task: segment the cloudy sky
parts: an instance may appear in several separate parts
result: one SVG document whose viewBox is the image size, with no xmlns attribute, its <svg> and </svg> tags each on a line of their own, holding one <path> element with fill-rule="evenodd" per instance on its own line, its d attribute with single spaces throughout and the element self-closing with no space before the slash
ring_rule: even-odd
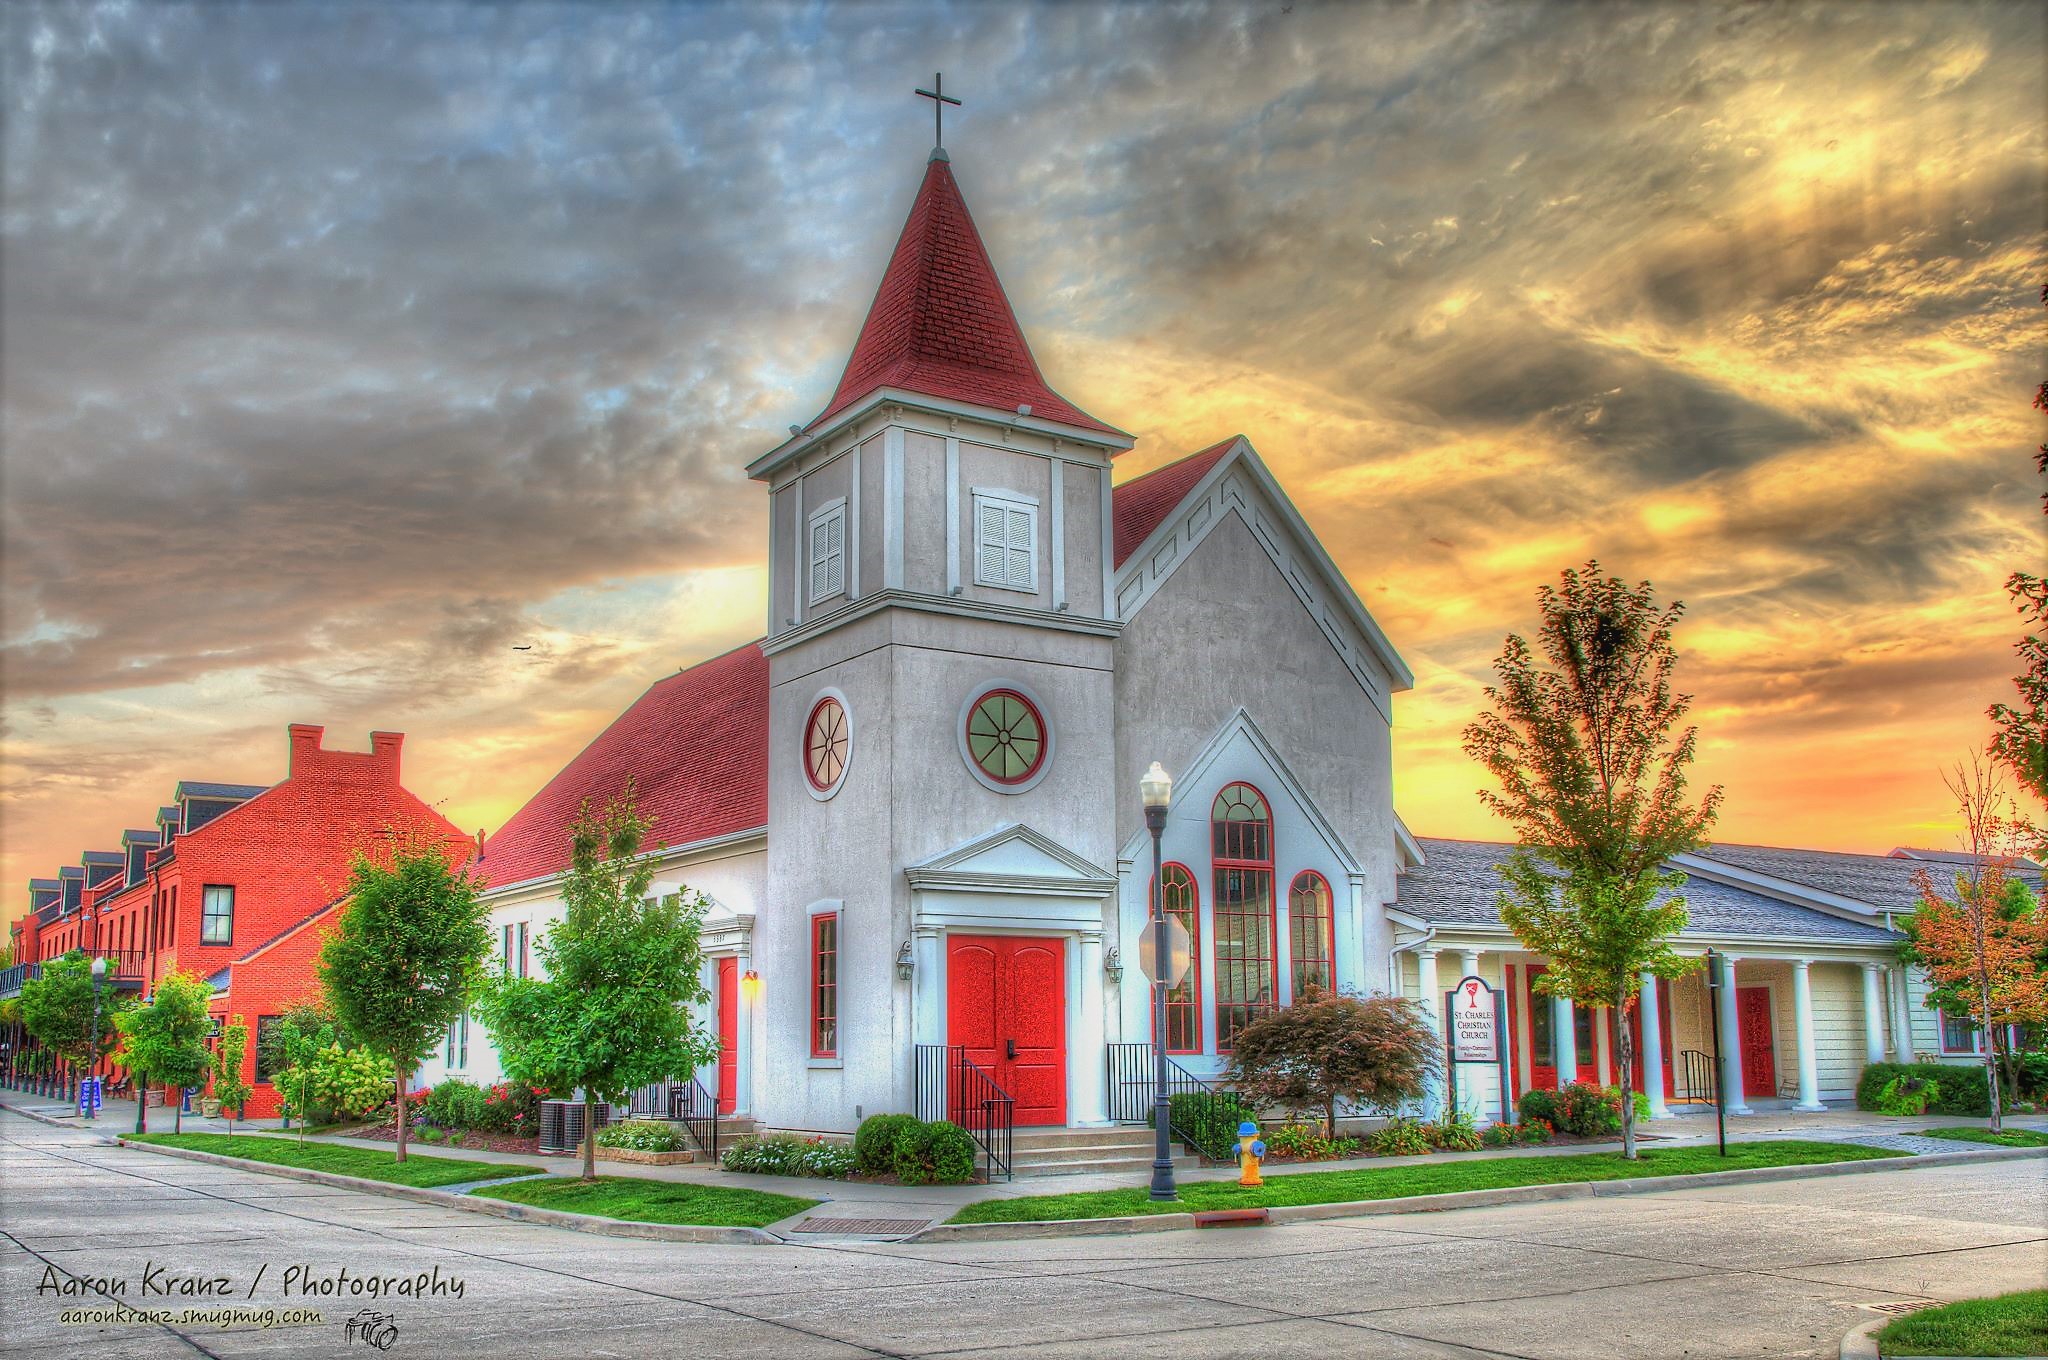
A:
<svg viewBox="0 0 2048 1360">
<path fill-rule="evenodd" d="M 922 170 L 931 118 L 910 91 L 940 67 L 968 103 L 948 120 L 955 169 L 1048 377 L 1080 406 L 1139 435 L 1126 476 L 1242 430 L 1269 461 L 1418 676 L 1396 711 L 1399 807 L 1424 834 L 1490 834 L 1458 737 L 1505 632 L 1530 625 L 1534 587 L 1589 554 L 1688 603 L 1682 670 L 1704 728 L 1701 776 L 1727 785 L 1724 838 L 1866 850 L 1951 839 L 1938 767 L 1984 739 L 1983 707 L 2008 693 L 2014 630 L 1999 581 L 2044 556 L 2028 396 L 2043 372 L 2044 12 L 2034 5 L 1316 5 L 1254 6 L 149 5 L 6 6 L 0 311 L 4 396 L 4 914 L 20 909 L 24 881 L 142 824 L 179 777 L 268 782 L 282 775 L 287 721 L 315 721 L 359 749 L 372 727 L 406 730 L 408 783 L 464 826 L 493 828 L 654 678 L 758 634 L 764 495 L 739 469 L 829 395 Z"/>
</svg>

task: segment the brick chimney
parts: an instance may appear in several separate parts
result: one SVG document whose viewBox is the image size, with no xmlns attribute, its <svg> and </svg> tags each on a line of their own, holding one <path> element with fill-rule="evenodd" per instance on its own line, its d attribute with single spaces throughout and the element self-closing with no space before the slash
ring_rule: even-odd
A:
<svg viewBox="0 0 2048 1360">
<path fill-rule="evenodd" d="M 371 735 L 372 752 L 373 758 L 381 769 L 386 770 L 393 783 L 399 782 L 400 756 L 404 733 L 373 731 Z"/>
<path fill-rule="evenodd" d="M 309 764 L 322 748 L 323 727 L 318 725 L 300 724 L 289 725 L 289 751 L 288 774 L 300 772 L 302 757 Z"/>
</svg>

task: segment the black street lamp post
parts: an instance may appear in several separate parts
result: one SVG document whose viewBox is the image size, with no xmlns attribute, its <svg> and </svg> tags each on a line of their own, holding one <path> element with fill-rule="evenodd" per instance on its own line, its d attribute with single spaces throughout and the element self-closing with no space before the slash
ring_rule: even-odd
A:
<svg viewBox="0 0 2048 1360">
<path fill-rule="evenodd" d="M 1171 950 L 1163 902 L 1162 837 L 1170 801 L 1172 779 L 1156 760 L 1140 781 L 1146 822 L 1154 846 L 1154 867 L 1150 905 L 1150 926 L 1153 944 L 1151 972 L 1155 1085 L 1154 1113 L 1155 1153 L 1149 1199 L 1156 1202 L 1169 1202 L 1178 1199 L 1170 1146 L 1170 1107 L 1167 1086 L 1167 978 L 1171 963 Z"/>
</svg>

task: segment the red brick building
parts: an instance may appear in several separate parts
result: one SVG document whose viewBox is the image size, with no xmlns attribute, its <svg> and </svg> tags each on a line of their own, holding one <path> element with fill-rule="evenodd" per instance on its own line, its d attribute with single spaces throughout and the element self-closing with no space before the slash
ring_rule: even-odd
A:
<svg viewBox="0 0 2048 1360">
<path fill-rule="evenodd" d="M 373 732 L 368 753 L 326 749 L 319 726 L 291 725 L 286 777 L 271 787 L 180 781 L 169 805 L 156 810 L 154 828 L 124 831 L 119 850 L 91 851 L 53 878 L 31 880 L 32 911 L 13 926 L 16 966 L 0 979 L 0 996 L 13 994 L 37 964 L 80 948 L 108 958 L 115 985 L 148 994 L 156 979 L 178 968 L 206 978 L 214 989 L 211 1009 L 216 1017 L 240 1016 L 251 1032 L 243 1076 L 255 1088 L 245 1113 L 257 1118 L 277 1114 L 277 1096 L 267 1082 L 258 1082 L 256 1038 L 263 1020 L 319 993 L 313 966 L 324 934 L 319 926 L 341 896 L 354 855 L 411 834 L 427 834 L 469 850 L 469 838 L 400 783 L 401 733 Z"/>
</svg>

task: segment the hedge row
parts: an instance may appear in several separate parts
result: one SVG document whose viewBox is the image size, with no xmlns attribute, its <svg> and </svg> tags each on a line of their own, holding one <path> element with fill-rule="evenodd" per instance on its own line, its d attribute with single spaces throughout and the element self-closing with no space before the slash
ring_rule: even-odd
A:
<svg viewBox="0 0 2048 1360">
<path fill-rule="evenodd" d="M 1939 1093 L 1929 1107 L 1928 1113 L 1961 1116 L 1989 1116 L 1989 1086 L 1982 1064 L 1916 1063 L 1878 1063 L 1867 1065 L 1859 1080 L 1856 1097 L 1858 1110 L 1880 1111 L 1879 1095 L 1892 1080 L 1900 1077 L 1933 1080 Z"/>
</svg>

